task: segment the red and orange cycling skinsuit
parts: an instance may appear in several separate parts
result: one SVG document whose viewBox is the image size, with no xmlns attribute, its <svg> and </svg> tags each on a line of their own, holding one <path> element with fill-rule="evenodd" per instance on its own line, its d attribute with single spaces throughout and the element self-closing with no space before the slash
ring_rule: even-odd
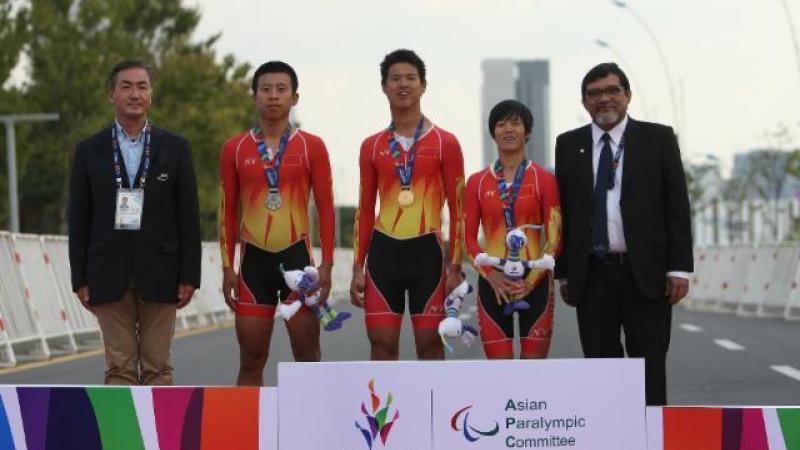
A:
<svg viewBox="0 0 800 450">
<path fill-rule="evenodd" d="M 526 224 L 541 225 L 540 229 L 526 228 L 527 246 L 519 253 L 523 260 L 537 260 L 545 253 L 556 255 L 561 251 L 561 232 L 562 222 L 558 187 L 554 176 L 534 162 L 529 162 L 522 179 L 514 208 L 515 228 Z M 470 176 L 467 184 L 465 198 L 465 214 L 466 246 L 469 257 L 473 262 L 478 253 L 484 252 L 494 257 L 507 258 L 508 251 L 505 241 L 508 230 L 503 213 L 504 205 L 500 198 L 497 179 L 492 168 L 487 168 Z M 546 304 L 532 306 L 531 310 L 519 312 L 520 322 L 521 347 L 524 354 L 546 356 L 552 335 L 554 300 L 553 280 L 545 270 L 533 269 L 525 277 L 525 282 L 536 287 L 532 293 L 536 293 L 539 287 L 545 290 L 542 300 Z M 481 336 L 487 356 L 512 354 L 513 317 L 500 313 L 493 293 L 483 276 L 492 268 L 480 267 L 481 279 L 479 283 L 479 317 L 481 329 Z M 485 245 L 483 251 L 478 242 L 478 227 L 483 226 Z M 541 242 L 541 230 L 544 230 L 546 241 L 543 248 Z M 526 320 L 525 315 L 530 311 L 536 316 Z"/>
<path fill-rule="evenodd" d="M 313 191 L 319 218 L 319 229 L 323 262 L 333 262 L 333 253 L 335 229 L 331 171 L 328 153 L 324 143 L 319 137 L 299 129 L 291 132 L 279 170 L 279 191 L 283 206 L 274 211 L 266 207 L 268 186 L 253 130 L 235 136 L 228 140 L 223 148 L 220 159 L 221 198 L 220 213 L 220 246 L 223 268 L 232 268 L 237 240 L 241 242 L 242 258 L 246 243 L 271 253 L 277 253 L 303 241 L 310 258 L 310 231 L 308 209 L 309 195 Z M 259 304 L 242 280 L 240 275 L 240 296 L 236 314 L 270 317 L 274 316 L 274 306 Z"/>
<path fill-rule="evenodd" d="M 367 326 L 399 327 L 405 302 L 399 291 L 409 290 L 412 321 L 415 327 L 435 328 L 444 316 L 443 301 L 444 297 L 445 263 L 460 264 L 462 257 L 463 233 L 461 206 L 464 184 L 463 158 L 460 146 L 454 135 L 436 126 L 432 126 L 420 136 L 417 146 L 411 187 L 415 200 L 409 207 L 401 207 L 398 202 L 401 185 L 390 150 L 389 139 L 393 131 L 384 130 L 369 137 L 362 143 L 359 162 L 361 178 L 359 205 L 355 222 L 355 264 L 365 268 L 366 276 L 365 302 Z M 440 246 L 443 205 L 447 199 L 450 220 L 449 229 L 449 253 L 437 267 L 425 267 L 415 261 L 387 251 L 380 253 L 388 256 L 376 256 L 376 235 L 387 245 L 412 248 L 422 241 L 432 239 Z M 398 279 L 395 290 L 388 286 L 376 286 L 376 278 L 382 278 L 380 273 L 404 271 L 419 279 L 430 280 L 432 289 L 421 287 L 417 288 Z M 380 207 L 377 218 L 374 211 L 378 194 L 380 198 Z M 403 149 L 401 158 L 408 158 L 409 152 Z"/>
</svg>

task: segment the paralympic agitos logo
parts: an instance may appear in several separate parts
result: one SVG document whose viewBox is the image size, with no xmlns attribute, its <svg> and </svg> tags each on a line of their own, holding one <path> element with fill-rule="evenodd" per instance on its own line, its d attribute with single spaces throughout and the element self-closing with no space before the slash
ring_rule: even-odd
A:
<svg viewBox="0 0 800 450">
<path fill-rule="evenodd" d="M 498 421 L 495 421 L 494 427 L 484 431 L 469 424 L 469 410 L 475 405 L 469 405 L 457 411 L 452 417 L 450 423 L 453 430 L 457 432 L 462 432 L 465 438 L 469 442 L 474 442 L 483 437 L 489 437 L 497 435 L 500 429 Z M 463 414 L 463 420 L 461 417 Z"/>
</svg>

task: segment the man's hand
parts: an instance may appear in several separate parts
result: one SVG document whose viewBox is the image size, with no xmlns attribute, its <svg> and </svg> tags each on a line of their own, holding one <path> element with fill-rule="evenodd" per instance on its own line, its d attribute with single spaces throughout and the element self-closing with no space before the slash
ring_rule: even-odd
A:
<svg viewBox="0 0 800 450">
<path fill-rule="evenodd" d="M 82 306 L 91 313 L 94 314 L 94 308 L 90 305 L 89 300 L 89 295 L 88 286 L 84 285 L 79 288 L 76 294 L 80 301 Z"/>
<path fill-rule="evenodd" d="M 670 304 L 672 305 L 676 304 L 687 295 L 689 287 L 689 280 L 681 277 L 668 276 L 665 291 L 665 297 L 667 297 Z"/>
<path fill-rule="evenodd" d="M 327 300 L 329 296 L 331 290 L 332 282 L 332 270 L 333 262 L 323 262 L 318 266 L 319 282 L 319 291 L 320 295 L 318 305 L 323 305 Z"/>
<path fill-rule="evenodd" d="M 178 287 L 177 297 L 178 301 L 176 305 L 177 309 L 181 309 L 187 305 L 188 305 L 192 298 L 194 292 L 196 288 L 193 286 L 188 284 L 184 284 L 180 283 Z"/>
<path fill-rule="evenodd" d="M 455 264 L 450 265 L 446 279 L 446 287 L 445 295 L 447 295 L 451 292 L 463 282 L 462 269 L 461 265 Z"/>
<path fill-rule="evenodd" d="M 569 296 L 568 287 L 568 283 L 564 281 L 559 280 L 561 297 L 566 304 L 570 306 L 575 307 L 576 303 L 570 300 Z"/>
<path fill-rule="evenodd" d="M 364 308 L 364 304 L 365 278 L 363 268 L 357 265 L 353 265 L 353 273 L 350 286 L 350 293 L 351 303 L 357 307 Z"/>
<path fill-rule="evenodd" d="M 239 291 L 237 275 L 232 268 L 223 268 L 223 294 L 225 302 L 232 311 L 236 312 L 236 305 L 239 300 Z"/>
</svg>

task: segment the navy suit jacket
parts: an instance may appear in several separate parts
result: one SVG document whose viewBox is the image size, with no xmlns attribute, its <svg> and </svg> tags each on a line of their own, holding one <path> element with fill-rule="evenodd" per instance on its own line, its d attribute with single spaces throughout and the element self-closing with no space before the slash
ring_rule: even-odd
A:
<svg viewBox="0 0 800 450">
<path fill-rule="evenodd" d="M 146 178 L 141 230 L 114 230 L 117 187 L 113 164 L 112 136 L 110 127 L 77 144 L 71 173 L 69 211 L 69 251 L 73 291 L 88 285 L 91 304 L 96 305 L 121 300 L 125 292 L 133 283 L 139 295 L 149 302 L 177 302 L 177 288 L 180 283 L 200 287 L 201 246 L 196 181 L 188 142 L 183 138 L 160 128 L 152 127 L 150 167 Z M 123 187 L 129 188 L 125 165 L 121 164 Z M 140 164 L 135 183 L 137 188 L 144 164 Z"/>
</svg>

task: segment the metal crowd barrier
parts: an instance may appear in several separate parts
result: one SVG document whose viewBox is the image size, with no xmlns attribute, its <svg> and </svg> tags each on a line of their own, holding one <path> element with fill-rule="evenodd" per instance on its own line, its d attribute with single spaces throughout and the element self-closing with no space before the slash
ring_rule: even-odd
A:
<svg viewBox="0 0 800 450">
<path fill-rule="evenodd" d="M 79 348 L 91 348 L 99 346 L 101 338 L 96 318 L 80 304 L 72 292 L 67 237 L 48 235 L 40 237 L 46 257 L 53 272 L 68 320 L 76 343 Z"/>
<path fill-rule="evenodd" d="M 67 239 L 63 236 L 13 234 L 0 231 L 0 367 L 9 367 L 25 361 L 47 359 L 54 355 L 78 352 L 83 349 L 101 347 L 101 338 L 96 318 L 80 305 L 71 288 Z M 800 320 L 800 244 L 712 247 L 695 249 L 695 269 L 688 298 L 682 303 L 687 309 L 735 313 L 745 317 L 782 317 L 788 320 Z M 178 313 L 178 328 L 185 330 L 228 323 L 234 318 L 223 299 L 221 262 L 218 242 L 205 242 L 202 246 L 202 282 L 191 303 Z M 335 301 L 347 301 L 353 254 L 351 249 L 335 249 L 331 299 Z M 315 261 L 320 261 L 319 249 L 314 249 Z"/>
<path fill-rule="evenodd" d="M 782 317 L 786 320 L 800 320 L 800 244 L 771 244 L 756 246 L 743 245 L 720 247 L 708 247 L 695 250 L 695 269 L 688 298 L 682 303 L 687 309 L 734 313 L 746 317 Z"/>
<path fill-rule="evenodd" d="M 0 232 L 0 315 L 4 353 L 2 357 L 2 366 L 15 366 L 20 360 L 45 359 L 51 355 L 41 327 L 38 314 L 30 301 L 30 296 L 24 285 L 19 266 L 20 256 L 15 250 L 12 235 L 6 232 Z"/>
<path fill-rule="evenodd" d="M 0 367 L 11 367 L 26 361 L 47 359 L 53 356 L 73 353 L 102 346 L 102 339 L 96 317 L 84 309 L 72 291 L 67 240 L 64 236 L 19 234 L 0 232 Z M 203 242 L 202 247 L 201 285 L 190 304 L 178 312 L 176 328 L 184 330 L 229 323 L 233 320 L 233 314 L 224 302 L 222 291 L 222 276 L 219 246 L 218 242 Z M 336 249 L 333 279 L 333 299 L 344 300 L 348 294 L 352 263 L 352 249 Z M 317 261 L 319 260 L 319 250 L 315 249 Z"/>
</svg>

